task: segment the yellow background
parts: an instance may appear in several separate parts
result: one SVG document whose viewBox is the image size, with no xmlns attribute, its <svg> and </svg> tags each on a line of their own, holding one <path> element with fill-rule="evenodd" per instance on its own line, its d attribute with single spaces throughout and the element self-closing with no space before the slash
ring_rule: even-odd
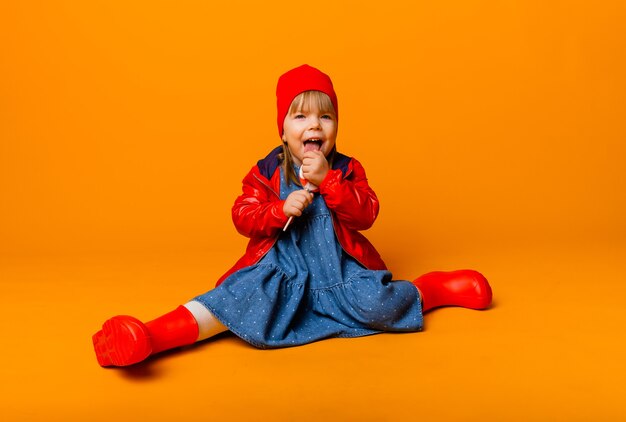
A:
<svg viewBox="0 0 626 422">
<path fill-rule="evenodd" d="M 395 1 L 275 2 L 22 1 L 0 3 L 0 332 L 0 412 L 6 420 L 170 420 L 183 417 L 190 420 L 625 420 L 626 228 L 626 128 L 626 4 L 622 1 Z M 89 338 L 107 317 L 128 313 L 148 321 L 212 287 L 215 281 L 242 253 L 246 242 L 232 227 L 229 210 L 247 170 L 279 141 L 275 125 L 275 82 L 281 73 L 305 62 L 331 74 L 338 94 L 340 111 L 339 150 L 361 160 L 381 201 L 381 215 L 368 234 L 398 279 L 406 279 L 434 269 L 476 268 L 491 280 L 495 295 L 495 307 L 485 312 L 446 308 L 427 315 L 424 333 L 330 340 L 292 349 L 259 352 L 230 335 L 148 361 L 129 370 L 103 369 L 96 364 Z"/>
</svg>

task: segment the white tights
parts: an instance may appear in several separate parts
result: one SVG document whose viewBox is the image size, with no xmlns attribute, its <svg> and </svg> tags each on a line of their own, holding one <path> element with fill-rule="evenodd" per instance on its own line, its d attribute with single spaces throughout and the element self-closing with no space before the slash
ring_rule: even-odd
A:
<svg viewBox="0 0 626 422">
<path fill-rule="evenodd" d="M 228 328 L 224 325 L 203 305 L 197 301 L 191 301 L 183 305 L 183 306 L 192 313 L 197 322 L 199 330 L 199 334 L 196 341 L 200 341 L 208 338 L 228 330 Z"/>
</svg>

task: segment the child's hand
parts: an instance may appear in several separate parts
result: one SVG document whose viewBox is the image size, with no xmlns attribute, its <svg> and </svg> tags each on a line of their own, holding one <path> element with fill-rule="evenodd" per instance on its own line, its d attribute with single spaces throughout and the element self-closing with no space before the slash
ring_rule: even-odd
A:
<svg viewBox="0 0 626 422">
<path fill-rule="evenodd" d="M 314 198 L 313 194 L 303 189 L 303 190 L 294 191 L 287 197 L 283 206 L 283 210 L 284 214 L 288 217 L 292 217 L 294 216 L 298 217 L 302 215 L 303 210 L 309 205 L 310 205 Z"/>
<path fill-rule="evenodd" d="M 302 161 L 302 173 L 306 180 L 317 186 L 320 185 L 326 176 L 329 170 L 329 165 L 324 154 L 320 151 L 308 151 L 304 153 Z"/>
</svg>

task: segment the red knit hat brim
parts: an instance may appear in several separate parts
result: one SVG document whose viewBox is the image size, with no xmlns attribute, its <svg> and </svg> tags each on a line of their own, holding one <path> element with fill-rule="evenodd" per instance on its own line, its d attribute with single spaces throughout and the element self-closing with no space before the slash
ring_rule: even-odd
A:
<svg viewBox="0 0 626 422">
<path fill-rule="evenodd" d="M 277 102 L 277 121 L 279 136 L 282 137 L 283 133 L 283 123 L 294 98 L 303 92 L 308 91 L 320 91 L 328 95 L 334 107 L 336 116 L 338 117 L 338 110 L 337 97 L 331 80 L 329 76 L 317 69 L 306 64 L 304 64 L 285 73 L 279 78 L 276 90 Z"/>
</svg>

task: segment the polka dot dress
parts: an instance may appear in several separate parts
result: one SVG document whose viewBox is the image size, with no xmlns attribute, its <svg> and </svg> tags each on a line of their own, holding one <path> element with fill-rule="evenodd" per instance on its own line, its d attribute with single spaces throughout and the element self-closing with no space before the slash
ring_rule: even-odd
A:
<svg viewBox="0 0 626 422">
<path fill-rule="evenodd" d="M 282 232 L 272 249 L 256 264 L 233 273 L 216 288 L 194 299 L 204 305 L 237 336 L 259 348 L 274 348 L 300 345 L 331 337 L 356 337 L 388 331 L 420 331 L 423 323 L 421 306 L 417 290 L 409 281 L 391 281 L 392 273 L 366 269 L 344 251 L 336 240 L 331 215 L 321 195 L 315 193 L 315 199 L 301 217 L 295 218 L 286 232 Z M 286 198 L 290 192 L 301 188 L 293 183 L 287 185 L 281 168 L 281 198 Z"/>
</svg>

